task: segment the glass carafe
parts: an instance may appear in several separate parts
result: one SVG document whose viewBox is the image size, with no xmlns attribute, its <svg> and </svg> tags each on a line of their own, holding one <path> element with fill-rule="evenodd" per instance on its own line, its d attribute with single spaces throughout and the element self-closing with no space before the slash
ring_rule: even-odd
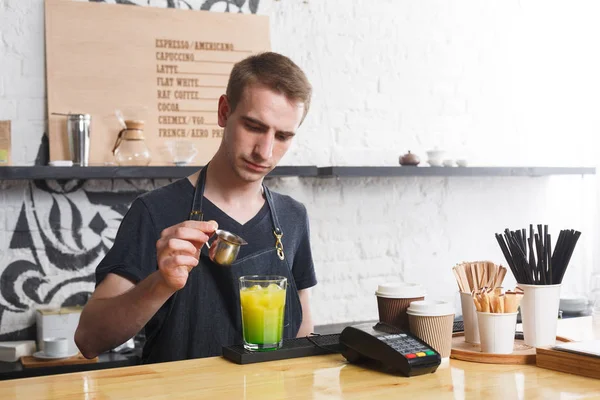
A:
<svg viewBox="0 0 600 400">
<path fill-rule="evenodd" d="M 150 163 L 151 159 L 149 150 L 145 142 L 143 133 L 144 121 L 136 120 L 125 120 L 126 129 L 120 131 L 114 146 L 113 151 L 117 164 L 121 166 L 146 166 Z"/>
</svg>

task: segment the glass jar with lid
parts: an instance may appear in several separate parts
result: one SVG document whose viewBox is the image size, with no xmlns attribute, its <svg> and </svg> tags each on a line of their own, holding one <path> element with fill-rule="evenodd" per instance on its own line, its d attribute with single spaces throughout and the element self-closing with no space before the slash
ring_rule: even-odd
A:
<svg viewBox="0 0 600 400">
<path fill-rule="evenodd" d="M 113 150 L 113 154 L 118 165 L 123 166 L 146 166 L 150 163 L 151 159 L 149 150 L 145 142 L 143 131 L 144 125 L 144 121 L 138 120 L 124 120 L 126 128 L 120 131 L 117 137 Z"/>
</svg>

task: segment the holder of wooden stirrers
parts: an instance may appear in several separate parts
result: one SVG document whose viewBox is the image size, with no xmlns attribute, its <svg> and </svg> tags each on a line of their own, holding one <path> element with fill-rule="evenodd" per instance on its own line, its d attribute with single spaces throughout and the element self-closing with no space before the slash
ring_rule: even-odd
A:
<svg viewBox="0 0 600 400">
<path fill-rule="evenodd" d="M 465 293 L 472 293 L 483 288 L 496 288 L 501 286 L 507 271 L 505 267 L 493 263 L 489 261 L 478 261 L 476 262 L 463 262 L 453 267 L 453 273 L 456 279 L 460 292 Z"/>
<path fill-rule="evenodd" d="M 496 313 L 516 313 L 524 294 L 522 290 L 518 287 L 513 291 L 507 291 L 506 293 L 502 293 L 502 289 L 498 287 L 494 289 L 483 288 L 477 291 L 473 291 L 472 295 L 476 310 L 479 312 Z"/>
<path fill-rule="evenodd" d="M 485 287 L 477 291 L 473 291 L 472 295 L 474 304 L 477 311 L 477 317 L 478 329 L 480 337 L 480 347 L 482 353 L 497 354 L 510 354 L 514 352 L 515 331 L 517 319 L 517 312 L 523 293 L 517 290 L 513 291 L 508 291 L 503 294 L 500 287 L 492 289 Z"/>
</svg>

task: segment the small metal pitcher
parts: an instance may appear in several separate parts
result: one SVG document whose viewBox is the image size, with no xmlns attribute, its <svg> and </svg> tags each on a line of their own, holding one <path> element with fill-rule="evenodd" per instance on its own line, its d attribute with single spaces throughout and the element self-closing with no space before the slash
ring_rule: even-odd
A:
<svg viewBox="0 0 600 400">
<path fill-rule="evenodd" d="M 237 235 L 224 230 L 217 229 L 215 233 L 217 237 L 212 244 L 206 243 L 206 245 L 209 249 L 209 258 L 216 263 L 223 266 L 229 266 L 236 260 L 241 246 L 248 244 L 246 241 Z"/>
<path fill-rule="evenodd" d="M 89 161 L 91 117 L 89 114 L 57 113 L 51 113 L 53 115 L 67 116 L 67 132 L 70 157 L 74 166 L 88 166 Z"/>
</svg>

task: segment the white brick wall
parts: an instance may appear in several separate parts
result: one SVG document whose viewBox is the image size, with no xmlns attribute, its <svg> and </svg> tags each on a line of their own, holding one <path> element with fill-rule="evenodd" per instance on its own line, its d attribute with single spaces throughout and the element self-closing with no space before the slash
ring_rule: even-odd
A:
<svg viewBox="0 0 600 400">
<path fill-rule="evenodd" d="M 461 260 L 489 259 L 499 263 L 504 260 L 493 234 L 501 232 L 507 227 L 520 228 L 538 222 L 548 223 L 558 234 L 558 229 L 572 227 L 584 231 L 586 235 L 579 244 L 565 279 L 565 293 L 587 293 L 587 285 L 592 271 L 595 223 L 592 216 L 595 205 L 595 178 L 551 177 L 547 178 L 446 178 L 348 179 L 293 179 L 279 180 L 270 184 L 274 189 L 294 195 L 306 204 L 311 217 L 312 245 L 320 284 L 315 290 L 314 299 L 317 321 L 321 323 L 362 319 L 376 316 L 376 305 L 373 293 L 378 282 L 387 279 L 402 279 L 424 283 L 430 296 L 454 300 L 455 284 L 450 267 Z M 565 206 L 564 193 L 570 193 L 571 205 Z M 505 286 L 514 286 L 514 279 L 508 276 Z"/>
<path fill-rule="evenodd" d="M 290 56 L 305 69 L 316 90 L 311 112 L 284 163 L 330 165 L 397 165 L 398 156 L 409 149 L 422 156 L 426 150 L 438 145 L 452 152 L 452 157 L 468 157 L 474 165 L 596 165 L 600 120 L 600 53 L 596 51 L 599 32 L 600 3 L 590 0 L 572 1 L 512 0 L 504 1 L 338 0 L 261 0 L 259 12 L 270 15 L 273 49 Z M 380 280 L 403 278 L 424 283 L 430 295 L 451 298 L 456 289 L 449 268 L 461 260 L 482 258 L 503 261 L 493 235 L 507 227 L 519 228 L 531 223 L 549 223 L 556 233 L 561 228 L 577 228 L 584 232 L 565 282 L 565 291 L 585 293 L 593 266 L 597 223 L 595 178 L 553 177 L 549 178 L 502 178 L 284 179 L 271 181 L 272 186 L 305 202 L 311 215 L 313 250 L 320 284 L 314 291 L 315 320 L 317 324 L 373 318 L 377 311 L 372 293 Z M 13 156 L 16 163 L 25 164 L 33 162 L 46 119 L 44 69 L 43 0 L 0 0 L 0 118 L 13 119 Z M 2 190 L 0 203 L 21 204 L 14 192 Z M 11 231 L 6 213 L 0 213 L 0 226 Z M 8 247 L 8 235 L 0 233 L 2 252 Z"/>
</svg>

